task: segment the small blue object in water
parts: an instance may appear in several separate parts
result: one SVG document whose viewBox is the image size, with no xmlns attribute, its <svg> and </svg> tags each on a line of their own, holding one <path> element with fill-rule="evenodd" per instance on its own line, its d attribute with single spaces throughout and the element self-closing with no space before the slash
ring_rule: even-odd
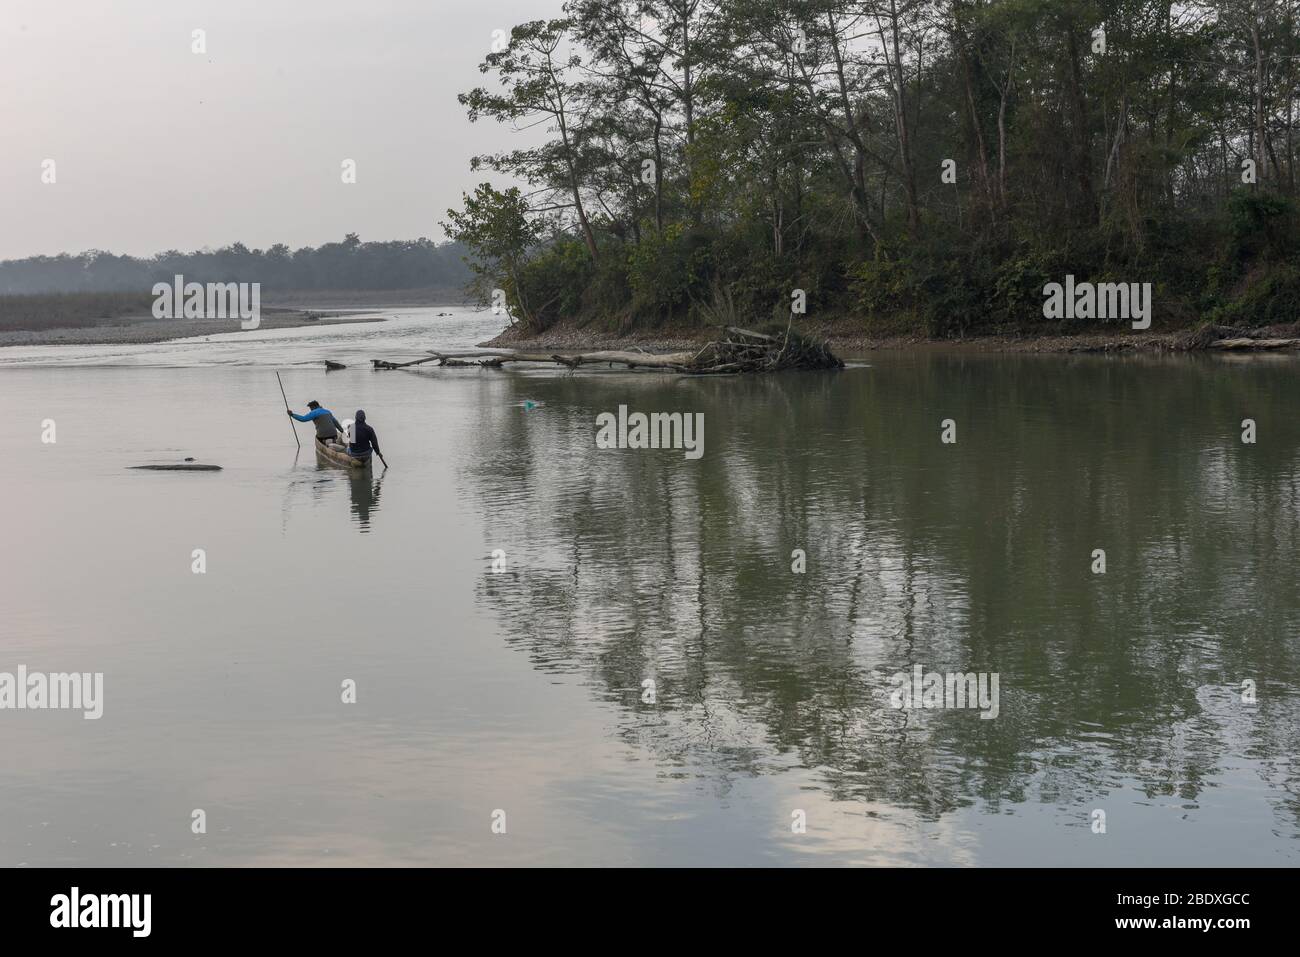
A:
<svg viewBox="0 0 1300 957">
<path fill-rule="evenodd" d="M 526 400 L 522 403 L 524 410 L 531 410 L 537 407 L 537 403 L 531 400 Z"/>
</svg>

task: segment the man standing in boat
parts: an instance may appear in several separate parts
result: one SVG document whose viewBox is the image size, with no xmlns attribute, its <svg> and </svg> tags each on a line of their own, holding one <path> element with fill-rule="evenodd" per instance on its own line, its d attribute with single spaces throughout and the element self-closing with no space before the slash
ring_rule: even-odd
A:
<svg viewBox="0 0 1300 957">
<path fill-rule="evenodd" d="M 383 457 L 379 448 L 376 431 L 366 423 L 366 413 L 362 410 L 358 410 L 349 431 L 349 443 L 347 451 L 349 455 L 361 460 L 368 460 L 373 451 L 383 461 Z"/>
<path fill-rule="evenodd" d="M 289 410 L 285 410 L 291 417 L 300 422 L 314 422 L 317 438 L 325 444 L 335 443 L 339 441 L 339 437 L 343 430 L 342 426 L 330 410 L 321 407 L 317 401 L 313 400 L 308 403 L 309 414 L 301 416 Z"/>
</svg>

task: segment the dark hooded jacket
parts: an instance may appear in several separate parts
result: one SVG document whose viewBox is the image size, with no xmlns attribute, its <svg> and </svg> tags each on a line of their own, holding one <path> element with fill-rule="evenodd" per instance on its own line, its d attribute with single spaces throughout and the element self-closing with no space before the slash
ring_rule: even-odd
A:
<svg viewBox="0 0 1300 957">
<path fill-rule="evenodd" d="M 357 410 L 353 427 L 353 441 L 348 450 L 349 454 L 359 458 L 365 458 L 380 451 L 375 430 L 366 423 L 366 415 L 364 411 Z"/>
</svg>

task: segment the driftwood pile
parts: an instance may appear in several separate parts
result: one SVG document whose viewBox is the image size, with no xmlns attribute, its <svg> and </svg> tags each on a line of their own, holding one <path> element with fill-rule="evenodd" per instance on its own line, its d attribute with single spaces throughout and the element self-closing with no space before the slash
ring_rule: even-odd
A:
<svg viewBox="0 0 1300 957">
<path fill-rule="evenodd" d="M 818 370 L 843 368 L 844 362 L 832 353 L 827 342 L 802 335 L 788 328 L 770 333 L 759 333 L 728 326 L 725 339 L 708 343 L 694 358 L 691 371 L 706 372 L 767 372 L 791 369 Z"/>
<path fill-rule="evenodd" d="M 584 365 L 617 364 L 630 368 L 650 368 L 689 374 L 712 374 L 768 372 L 792 369 L 839 369 L 844 365 L 824 341 L 815 340 L 788 329 L 763 333 L 727 326 L 724 339 L 709 342 L 697 351 L 661 353 L 618 351 L 600 351 L 568 354 L 502 351 L 446 352 L 432 351 L 424 358 L 403 362 L 372 359 L 374 369 L 399 369 L 435 362 L 440 366 L 474 366 L 498 368 L 509 362 L 557 363 L 574 370 Z"/>
</svg>

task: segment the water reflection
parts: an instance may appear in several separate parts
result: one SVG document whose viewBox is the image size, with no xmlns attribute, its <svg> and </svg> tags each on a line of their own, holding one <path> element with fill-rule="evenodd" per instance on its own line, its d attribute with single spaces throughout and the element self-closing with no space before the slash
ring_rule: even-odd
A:
<svg viewBox="0 0 1300 957">
<path fill-rule="evenodd" d="M 346 486 L 352 519 L 362 534 L 371 531 L 372 512 L 378 512 L 381 487 L 387 471 L 386 467 L 376 472 L 373 465 L 362 469 L 334 463 L 317 450 L 316 455 L 316 469 L 310 484 L 310 493 L 313 500 L 334 499 Z"/>
<path fill-rule="evenodd" d="M 1267 798 L 1279 838 L 1300 837 L 1297 783 L 1300 590 L 1293 572 L 1300 560 L 1300 430 L 1294 365 L 1259 365 L 1248 372 L 1214 361 L 919 357 L 846 372 L 722 380 L 621 375 L 510 379 L 515 398 L 542 402 L 526 415 L 507 401 L 480 402 L 463 480 L 516 575 L 485 575 L 478 598 L 498 616 L 506 638 L 543 673 L 571 675 L 622 707 L 616 733 L 674 774 L 702 776 L 723 792 L 734 777 L 811 768 L 829 797 L 902 808 L 931 821 L 967 806 L 998 814 L 1038 801 L 1086 828 L 1088 809 L 1133 793 L 1196 813 L 1208 789 L 1245 769 L 1258 785 L 1217 794 L 1220 805 Z M 887 708 L 888 676 L 918 663 L 935 670 L 1001 673 L 1001 717 L 985 722 L 972 711 L 899 712 Z M 596 450 L 594 416 L 622 404 L 642 412 L 703 411 L 708 424 L 706 454 L 696 463 L 673 451 Z M 1259 444 L 1243 445 L 1239 423 L 1248 416 L 1259 425 Z M 958 444 L 940 443 L 940 421 L 957 420 Z M 1258 705 L 1244 705 L 1239 691 L 1247 678 L 1258 685 Z M 1230 833 L 1234 810 L 1200 821 Z M 1089 568 L 1098 548 L 1107 552 L 1104 576 Z M 792 572 L 795 549 L 807 551 L 807 572 Z M 645 679 L 655 681 L 656 703 L 643 701 Z"/>
<path fill-rule="evenodd" d="M 319 469 L 309 442 L 295 466 L 270 350 L 255 365 L 197 369 L 11 369 L 0 373 L 14 421 L 69 420 L 57 446 L 18 442 L 10 452 L 11 538 L 42 547 L 11 554 L 0 622 L 11 663 L 110 671 L 105 719 L 29 712 L 1 721 L 0 864 L 87 864 L 785 864 L 800 861 L 912 864 L 1295 864 L 1297 821 L 1300 443 L 1294 359 L 1254 364 L 1043 358 L 880 358 L 840 374 L 697 380 L 585 370 L 571 377 L 526 370 L 383 373 L 284 368 L 289 395 L 333 395 L 383 414 L 382 438 L 394 470 L 377 494 L 345 469 Z M 1001 674 L 1000 717 L 983 722 L 972 711 L 901 714 L 886 707 L 887 676 L 912 664 Z M 618 408 L 705 413 L 705 456 L 595 449 L 594 417 Z M 186 828 L 157 831 L 192 794 L 214 796 L 231 839 L 194 841 Z M 211 478 L 128 471 L 126 465 L 190 455 L 227 467 Z M 192 408 L 222 407 L 247 429 L 193 435 Z M 486 833 L 483 806 L 521 809 L 508 843 Z M 1112 833 L 1097 839 L 1088 830 L 1091 809 L 1106 809 Z M 116 413 L 82 429 L 76 411 L 93 405 Z M 339 705 L 343 676 L 363 688 L 359 705 Z M 790 809 L 808 810 L 809 833 L 790 834 Z M 958 445 L 939 444 L 941 419 L 957 420 Z M 443 341 L 427 326 L 410 334 L 411 349 Z M 190 574 L 193 548 L 208 551 L 208 575 Z M 509 557 L 506 574 L 484 574 L 497 547 Z M 1256 419 L 1259 443 L 1241 444 L 1241 419 Z M 1243 708 L 1240 685 L 1255 680 L 1259 704 Z M 1107 574 L 1090 574 L 1094 549 L 1107 550 Z M 806 573 L 790 571 L 795 548 L 807 550 Z M 297 358 L 332 354 L 306 342 Z"/>
<path fill-rule="evenodd" d="M 372 510 L 378 511 L 380 488 L 387 469 L 383 468 L 376 476 L 370 469 L 352 469 L 348 475 L 353 516 L 363 534 L 370 530 L 370 518 Z"/>
</svg>

